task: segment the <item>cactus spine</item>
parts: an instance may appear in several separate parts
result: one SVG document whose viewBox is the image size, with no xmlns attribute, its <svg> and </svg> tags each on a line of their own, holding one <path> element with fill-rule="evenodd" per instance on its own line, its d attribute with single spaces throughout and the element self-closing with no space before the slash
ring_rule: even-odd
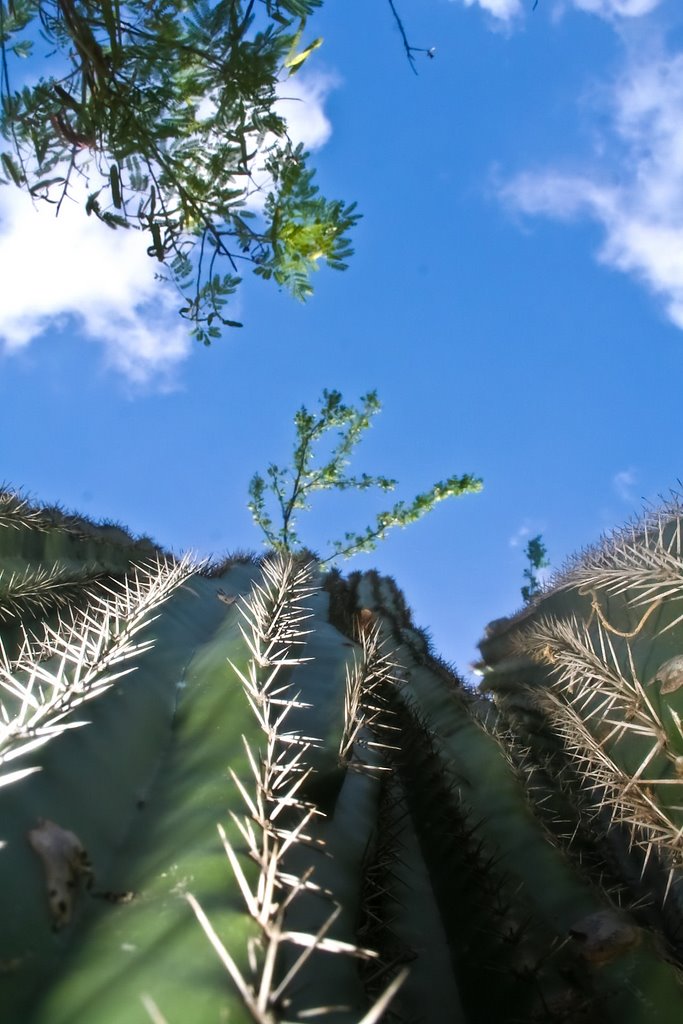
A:
<svg viewBox="0 0 683 1024">
<path fill-rule="evenodd" d="M 6 495 L 0 502 L 1 569 L 15 575 L 15 617 L 3 627 L 0 823 L 0 997 L 8 1024 L 131 1024 L 229 1019 L 269 1024 L 324 1018 L 336 1024 L 423 1020 L 429 1024 L 528 1024 L 532 1022 L 674 1024 L 681 1015 L 678 867 L 680 722 L 678 672 L 680 529 L 669 514 L 613 551 L 576 564 L 530 611 L 502 626 L 483 645 L 490 698 L 471 693 L 433 653 L 394 582 L 371 572 L 343 577 L 291 556 L 239 559 L 209 568 L 158 554 L 141 565 L 139 545 L 122 531 L 102 541 L 94 526 L 77 525 Z M 74 573 L 58 601 L 28 598 L 30 587 L 49 580 L 59 546 Z M 99 543 L 107 548 L 96 569 L 92 554 Z"/>
<path fill-rule="evenodd" d="M 484 686 L 493 693 L 501 712 L 554 772 L 564 777 L 575 797 L 576 829 L 592 832 L 613 863 L 617 859 L 629 876 L 632 898 L 652 905 L 647 916 L 666 937 L 671 953 L 681 958 L 681 904 L 683 748 L 680 655 L 683 645 L 681 507 L 674 501 L 611 537 L 570 564 L 530 609 L 502 624 L 480 645 L 488 666 Z"/>
</svg>

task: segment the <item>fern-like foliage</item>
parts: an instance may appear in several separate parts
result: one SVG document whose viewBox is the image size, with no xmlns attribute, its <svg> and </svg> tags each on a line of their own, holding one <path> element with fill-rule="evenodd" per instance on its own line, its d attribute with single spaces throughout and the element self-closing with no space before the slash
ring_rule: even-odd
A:
<svg viewBox="0 0 683 1024">
<path fill-rule="evenodd" d="M 8 146 L 0 153 L 1 179 L 56 207 L 84 191 L 85 213 L 113 229 L 137 229 L 146 235 L 149 256 L 158 262 L 159 277 L 171 280 L 184 296 L 180 314 L 189 320 L 195 337 L 207 345 L 227 326 L 242 326 L 227 316 L 224 308 L 240 284 L 245 267 L 288 288 L 300 299 L 310 294 L 309 276 L 320 260 L 339 270 L 351 251 L 348 234 L 358 219 L 354 205 L 320 198 L 303 148 L 291 145 L 285 121 L 277 110 L 278 82 L 299 70 L 320 40 L 301 46 L 302 30 L 320 0 L 261 1 L 223 0 L 215 4 L 197 0 L 181 5 L 160 0 L 104 1 L 96 6 L 65 0 L 15 0 L 0 3 L 0 100 L 0 133 Z M 38 31 L 47 46 L 41 77 L 20 88 L 11 79 L 22 76 L 16 61 L 38 49 Z M 254 206 L 263 208 L 263 216 L 254 216 Z M 248 201 L 262 191 L 259 204 Z"/>
</svg>

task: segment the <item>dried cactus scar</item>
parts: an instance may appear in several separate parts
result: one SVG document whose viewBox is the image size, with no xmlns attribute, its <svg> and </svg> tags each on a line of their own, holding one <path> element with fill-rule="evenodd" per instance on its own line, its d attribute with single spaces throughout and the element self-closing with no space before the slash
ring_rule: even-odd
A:
<svg viewBox="0 0 683 1024">
<path fill-rule="evenodd" d="M 673 693 L 683 685 L 683 655 L 677 655 L 663 663 L 649 682 L 651 684 L 658 681 L 661 686 L 661 694 Z"/>
<path fill-rule="evenodd" d="M 74 833 L 64 829 L 49 819 L 39 819 L 37 826 L 28 832 L 28 841 L 43 863 L 54 930 L 59 931 L 70 922 L 79 880 L 84 877 L 86 886 L 89 889 L 93 880 L 93 872 L 87 853 L 78 837 Z"/>
</svg>

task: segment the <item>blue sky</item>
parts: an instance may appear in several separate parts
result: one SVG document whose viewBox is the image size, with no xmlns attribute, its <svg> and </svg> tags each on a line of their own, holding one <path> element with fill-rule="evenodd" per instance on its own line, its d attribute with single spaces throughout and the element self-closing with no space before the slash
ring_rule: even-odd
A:
<svg viewBox="0 0 683 1024">
<path fill-rule="evenodd" d="M 542 532 L 553 567 L 678 484 L 683 352 L 683 11 L 678 0 L 540 0 L 535 10 L 523 0 L 400 0 L 398 7 L 413 45 L 437 48 L 433 61 L 418 53 L 418 76 L 411 73 L 387 2 L 335 4 L 329 0 L 309 28 L 326 40 L 302 73 L 283 87 L 292 133 L 311 147 L 324 194 L 357 200 L 364 217 L 355 233 L 355 255 L 346 273 L 319 272 L 313 299 L 303 306 L 256 279 L 246 281 L 234 308 L 245 329 L 228 332 L 208 350 L 189 341 L 134 232 L 115 234 L 73 209 L 56 221 L 7 185 L 0 190 L 0 427 L 3 440 L 1 477 L 44 501 L 58 501 L 95 517 L 114 518 L 176 550 L 192 548 L 203 554 L 261 546 L 245 505 L 251 473 L 288 458 L 295 408 L 314 405 L 323 388 L 338 388 L 349 402 L 376 387 L 385 408 L 359 451 L 356 469 L 398 477 L 397 497 L 410 497 L 448 475 L 472 472 L 485 478 L 482 494 L 444 503 L 421 523 L 393 534 L 378 550 L 342 567 L 374 567 L 395 577 L 441 653 L 465 672 L 487 621 L 519 608 L 526 540 Z M 311 547 L 324 552 L 327 540 L 370 521 L 386 500 L 322 494 L 300 532 Z"/>
</svg>

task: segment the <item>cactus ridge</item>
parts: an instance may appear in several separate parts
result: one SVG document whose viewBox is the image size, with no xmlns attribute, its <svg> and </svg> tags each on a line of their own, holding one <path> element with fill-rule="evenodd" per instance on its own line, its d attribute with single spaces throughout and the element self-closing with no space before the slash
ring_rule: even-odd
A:
<svg viewBox="0 0 683 1024">
<path fill-rule="evenodd" d="M 525 648 L 534 659 L 550 664 L 554 688 L 536 689 L 533 697 L 546 714 L 549 726 L 559 738 L 583 781 L 583 792 L 593 792 L 597 813 L 609 806 L 612 820 L 629 826 L 631 843 L 642 846 L 648 859 L 653 847 L 670 866 L 667 891 L 681 862 L 681 815 L 678 792 L 681 781 L 677 758 L 681 756 L 683 738 L 677 714 L 656 700 L 656 693 L 639 679 L 631 646 L 623 637 L 620 651 L 599 622 L 592 630 L 575 619 L 559 620 L 543 618 L 536 625 L 526 628 L 515 640 L 516 649 Z"/>
<path fill-rule="evenodd" d="M 534 911 L 517 879 L 507 871 L 499 852 L 487 837 L 485 819 L 476 819 L 472 807 L 468 806 L 465 795 L 472 781 L 454 774 L 439 747 L 438 740 L 414 702 L 402 699 L 405 743 L 400 760 L 400 771 L 405 781 L 422 848 L 442 908 L 457 908 L 456 912 L 445 915 L 444 923 L 462 1001 L 469 1021 L 508 1020 L 511 1005 L 520 1019 L 563 1019 L 542 1011 L 544 1006 L 564 1006 L 568 1019 L 581 1019 L 592 997 L 561 980 L 573 963 L 569 949 L 560 954 L 561 941 L 557 935 L 534 924 Z M 490 984 L 491 976 L 498 978 L 495 987 Z"/>
<path fill-rule="evenodd" d="M 393 784 L 395 773 L 391 773 L 382 779 L 378 810 L 376 833 L 366 851 L 362 869 L 362 887 L 357 932 L 362 942 L 378 951 L 378 959 L 365 963 L 363 970 L 364 983 L 369 995 L 378 994 L 390 979 L 414 960 L 416 954 L 406 937 L 395 928 L 396 906 L 400 898 L 396 891 L 397 878 L 396 863 L 401 854 L 400 836 L 404 818 L 408 813 L 404 793 Z M 391 1011 L 392 1017 L 398 1015 L 395 1003 Z"/>
<path fill-rule="evenodd" d="M 531 765 L 550 765 L 578 815 L 578 834 L 594 838 L 598 853 L 603 850 L 609 875 L 598 878 L 666 952 L 666 956 L 681 965 L 683 930 L 683 893 L 681 886 L 683 815 L 680 796 L 683 783 L 683 665 L 679 655 L 682 634 L 683 548 L 681 532 L 683 508 L 677 496 L 671 501 L 576 557 L 539 597 L 519 615 L 491 624 L 480 646 L 485 659 L 485 689 L 491 694 L 507 727 L 529 748 Z M 611 880 L 616 875 L 622 884 L 618 895 Z"/>
<path fill-rule="evenodd" d="M 354 656 L 353 667 L 346 666 L 346 675 L 344 717 L 344 727 L 339 747 L 339 761 L 344 766 L 367 771 L 384 771 L 386 766 L 367 756 L 368 750 L 387 751 L 399 749 L 390 742 L 400 730 L 393 720 L 393 714 L 387 692 L 398 680 L 397 670 L 401 667 L 394 661 L 393 653 L 381 635 L 381 628 L 379 622 L 363 628 L 356 622 L 356 633 L 360 648 L 359 657 Z"/>
<path fill-rule="evenodd" d="M 490 873 L 504 865 L 503 904 L 513 916 L 509 934 L 516 937 L 511 949 L 519 953 L 521 961 L 512 966 L 512 991 L 508 1000 L 498 1010 L 498 1019 L 505 1020 L 508 1006 L 525 1006 L 522 994 L 526 991 L 528 1019 L 600 1020 L 619 1020 L 625 1004 L 619 977 L 623 972 L 630 977 L 632 965 L 615 961 L 611 976 L 604 968 L 602 976 L 587 972 L 581 951 L 569 936 L 581 914 L 592 915 L 612 906 L 608 894 L 591 883 L 586 884 L 555 843 L 549 842 L 546 829 L 531 816 L 527 791 L 521 787 L 518 792 L 504 779 L 499 767 L 485 782 L 484 772 L 494 767 L 494 747 L 484 754 L 485 747 L 499 742 L 482 730 L 481 748 L 468 771 L 470 782 L 460 787 L 471 813 L 482 815 L 488 803 L 490 817 L 480 817 L 480 834 L 483 845 L 479 858 L 488 854 Z M 506 805 L 512 810 L 511 800 L 520 801 L 520 811 L 516 812 L 514 833 L 492 827 Z M 481 728 L 474 719 L 470 727 L 461 731 L 459 737 L 462 752 L 455 763 L 470 761 L 465 739 L 473 740 L 472 727 Z M 438 729 L 439 743 L 446 744 L 443 755 L 451 760 L 455 745 Z M 651 953 L 643 953 L 645 978 L 655 967 Z M 495 951 L 488 962 L 497 969 L 507 957 Z M 484 901 L 495 907 L 481 880 L 476 880 Z M 492 787 L 491 799 L 485 799 L 484 785 Z M 481 909 L 475 909 L 475 919 L 486 920 Z M 466 1005 L 474 1015 L 478 1011 L 466 1001 Z M 514 919 L 522 929 L 518 938 Z M 522 817 L 521 808 L 526 804 L 528 808 Z M 474 989 L 473 1004 L 478 996 Z"/>
<path fill-rule="evenodd" d="M 97 555 L 93 560 L 113 558 L 118 566 L 127 552 L 130 559 L 146 555 L 169 557 L 168 553 L 147 536 L 135 537 L 123 526 L 110 520 L 95 521 L 79 514 L 71 513 L 57 505 L 50 506 L 38 504 L 7 485 L 0 485 L 0 554 L 5 558 L 23 558 L 25 549 L 30 552 L 29 558 L 43 560 L 47 550 L 54 546 L 79 561 L 83 560 L 82 550 Z"/>
<path fill-rule="evenodd" d="M 248 628 L 239 627 L 251 653 L 247 674 L 232 666 L 241 679 L 249 704 L 266 739 L 266 751 L 259 757 L 245 739 L 245 747 L 252 772 L 252 792 L 231 772 L 250 814 L 244 819 L 232 814 L 250 855 L 260 869 L 257 887 L 251 889 L 237 856 L 220 825 L 219 831 L 227 857 L 250 914 L 262 929 L 264 949 L 256 964 L 254 984 L 245 979 L 194 896 L 188 894 L 188 901 L 240 993 L 255 1022 L 269 1024 L 279 1019 L 278 1009 L 290 984 L 294 981 L 313 948 L 326 946 L 325 934 L 336 917 L 335 910 L 317 936 L 296 935 L 286 930 L 284 923 L 288 906 L 301 890 L 316 884 L 308 877 L 294 878 L 284 870 L 284 858 L 290 845 L 307 839 L 306 830 L 317 809 L 299 800 L 297 793 L 307 774 L 302 762 L 311 741 L 305 741 L 298 735 L 281 731 L 290 709 L 301 704 L 288 693 L 292 683 L 282 683 L 280 671 L 300 662 L 291 656 L 292 645 L 303 643 L 302 623 L 310 616 L 300 603 L 310 591 L 311 573 L 307 568 L 293 575 L 293 565 L 282 560 L 263 564 L 263 582 L 256 583 L 250 600 L 243 601 L 240 611 Z M 294 942 L 305 949 L 279 983 L 275 980 L 282 942 Z M 292 823 L 293 814 L 300 820 Z"/>
<path fill-rule="evenodd" d="M 230 796 L 223 779 L 226 760 L 239 773 L 245 760 L 239 737 L 241 690 L 236 703 L 226 676 L 225 652 L 237 661 L 241 642 L 232 612 L 216 599 L 217 586 L 197 577 L 175 588 L 153 628 L 157 643 L 134 661 L 138 669 L 88 703 L 90 725 L 69 730 L 37 752 L 44 770 L 2 791 L 4 878 L 12 877 L 24 896 L 20 909 L 9 892 L 0 895 L 4 926 L 0 935 L 0 958 L 20 960 L 15 972 L 0 980 L 9 1024 L 69 1021 L 75 1019 L 140 1022 L 147 1019 L 137 997 L 142 990 L 156 997 L 159 977 L 165 977 L 159 1007 L 169 998 L 210 1006 L 223 998 L 210 980 L 201 931 L 193 942 L 196 924 L 180 888 L 193 876 L 196 893 L 212 905 L 220 893 L 219 925 L 234 936 L 252 925 L 225 895 L 224 867 L 214 823 L 223 816 Z M 114 894 L 128 890 L 136 894 L 130 904 L 110 904 L 108 896 L 81 895 L 73 922 L 55 937 L 49 931 L 41 880 L 24 836 L 41 816 L 75 833 L 91 856 L 98 892 Z M 204 993 L 193 991 L 193 972 L 199 968 L 207 982 Z M 116 1004 L 103 996 L 113 985 L 119 994 Z M 151 950 L 164 951 L 158 966 Z M 235 1021 L 243 1019 L 235 1003 Z"/>
<path fill-rule="evenodd" d="M 643 927 L 653 931 L 659 930 L 665 940 L 668 959 L 681 964 L 683 932 L 677 911 L 671 915 L 663 900 L 668 879 L 662 880 L 658 873 L 661 869 L 659 858 L 649 847 L 643 857 L 634 857 L 633 842 L 626 829 L 615 821 L 614 808 L 596 808 L 591 798 L 593 786 L 583 772 L 553 755 L 536 758 L 531 747 L 522 747 L 518 734 L 495 724 L 488 731 L 499 741 L 503 755 L 524 785 L 537 818 L 545 827 L 551 842 L 560 847 L 575 866 L 592 879 L 615 907 L 626 911 Z M 586 801 L 586 789 L 590 792 Z"/>
<path fill-rule="evenodd" d="M 663 896 L 665 902 L 674 881 L 680 885 L 677 873 L 680 863 L 680 828 L 650 794 L 648 781 L 640 785 L 609 756 L 587 727 L 582 717 L 553 694 L 545 694 L 542 699 L 547 710 L 550 724 L 565 743 L 568 755 L 572 760 L 583 792 L 587 793 L 596 816 L 607 810 L 610 823 L 624 824 L 628 829 L 629 847 L 638 846 L 644 851 L 643 869 L 655 850 L 662 861 L 667 866 L 667 882 Z"/>
<path fill-rule="evenodd" d="M 650 588 L 661 597 L 668 586 L 681 581 L 681 560 L 683 556 L 683 538 L 681 532 L 681 520 L 683 516 L 683 502 L 681 494 L 672 491 L 668 499 L 662 499 L 659 505 L 645 509 L 639 516 L 607 533 L 595 544 L 578 551 L 553 575 L 533 603 L 534 607 L 556 592 L 571 589 L 608 589 L 615 594 L 631 587 L 645 591 Z"/>
<path fill-rule="evenodd" d="M 31 529 L 41 531 L 47 531 L 54 528 L 55 520 L 45 507 L 41 507 L 34 504 L 7 485 L 1 485 L 0 490 L 0 529 Z"/>
<path fill-rule="evenodd" d="M 614 855 L 625 842 L 620 835 L 616 851 L 608 842 L 608 834 L 615 831 L 614 823 L 605 824 L 602 814 L 581 798 L 581 782 L 571 765 L 554 755 L 535 752 L 533 746 L 524 744 L 519 734 L 501 717 L 499 721 L 482 719 L 482 727 L 496 740 L 511 770 L 523 785 L 538 820 L 544 826 L 551 842 L 560 847 L 574 864 L 597 881 L 599 888 L 605 891 L 614 905 L 636 914 L 643 897 L 642 870 L 625 871 L 626 865 Z"/>
<path fill-rule="evenodd" d="M 661 860 L 650 839 L 640 831 L 641 844 L 634 844 L 634 821 L 651 818 L 651 808 L 647 802 L 634 804 L 633 822 L 620 822 L 617 796 L 614 790 L 596 783 L 598 778 L 604 778 L 605 767 L 601 749 L 597 750 L 597 763 L 589 756 L 595 745 L 594 737 L 584 731 L 579 716 L 573 716 L 572 720 L 587 743 L 582 745 L 567 720 L 572 710 L 560 701 L 558 719 L 552 717 L 559 707 L 551 691 L 542 690 L 536 685 L 523 688 L 517 681 L 509 692 L 496 681 L 496 693 L 504 697 L 497 710 L 499 721 L 491 726 L 512 769 L 524 783 L 537 815 L 552 837 L 573 861 L 598 882 L 615 905 L 627 909 L 645 927 L 659 929 L 672 960 L 683 964 L 683 928 L 679 912 L 665 896 L 671 877 L 663 873 Z M 513 636 L 512 644 L 518 648 L 519 640 Z M 545 621 L 541 618 L 539 628 L 545 628 Z"/>
<path fill-rule="evenodd" d="M 317 806 L 300 796 L 312 769 L 305 764 L 308 751 L 320 741 L 285 728 L 290 711 L 308 707 L 295 692 L 290 670 L 308 660 L 307 656 L 292 657 L 293 647 L 304 645 L 307 632 L 303 627 L 312 615 L 303 602 L 315 592 L 314 567 L 311 563 L 298 569 L 291 560 L 282 557 L 262 563 L 263 581 L 256 583 L 249 599 L 242 601 L 240 611 L 247 628 L 239 626 L 251 655 L 246 673 L 232 666 L 239 676 L 251 708 L 267 741 L 260 755 L 244 740 L 252 773 L 251 790 L 232 773 L 249 813 L 247 817 L 233 817 L 251 858 L 259 867 L 258 884 L 250 888 L 236 853 L 219 827 L 224 848 L 249 912 L 263 932 L 260 952 L 252 945 L 251 956 L 253 981 L 244 977 L 193 896 L 187 898 L 257 1024 L 275 1024 L 287 1010 L 312 957 L 333 953 L 371 960 L 376 952 L 330 934 L 342 911 L 333 889 L 318 883 L 314 868 L 298 871 L 293 855 L 297 847 L 323 849 L 324 843 L 315 835 L 315 820 L 322 816 Z M 350 746 L 358 742 L 358 730 L 367 723 L 360 710 L 373 688 L 368 686 L 368 673 L 361 670 L 352 674 L 350 714 L 354 717 L 345 730 L 345 756 L 350 759 Z M 314 932 L 291 928 L 297 904 L 306 893 L 326 903 L 323 921 Z M 389 993 L 383 991 L 363 1019 L 369 1022 L 380 1013 L 397 984 L 393 978 Z M 335 1007 L 322 1006 L 297 1010 L 309 1020 L 327 1014 Z M 370 640 L 370 657 L 362 662 L 384 670 L 384 661 Z"/>
<path fill-rule="evenodd" d="M 528 907 L 520 910 L 518 893 L 510 903 L 510 895 L 516 888 L 496 863 L 496 855 L 486 846 L 469 810 L 463 808 L 460 792 L 464 783 L 454 777 L 446 759 L 437 753 L 431 732 L 420 714 L 419 707 L 399 683 L 399 690 L 390 691 L 392 705 L 401 729 L 401 752 L 396 754 L 395 771 L 399 772 L 420 841 L 421 856 L 425 857 L 439 907 L 459 908 L 457 918 L 447 915 L 443 923 L 450 940 L 453 963 L 471 1019 L 504 1020 L 510 1001 L 510 991 L 500 999 L 502 988 L 497 986 L 498 999 L 482 1008 L 482 990 L 490 995 L 489 972 L 501 973 L 507 959 L 518 1010 L 522 1003 L 519 990 L 521 982 L 514 972 L 514 958 L 529 942 L 523 937 L 527 929 Z M 416 649 L 411 636 L 403 649 L 410 659 L 425 660 L 424 648 Z M 386 891 L 388 881 L 372 879 L 377 870 L 373 866 L 367 884 Z M 392 964 L 394 947 L 390 928 L 383 938 L 389 949 L 388 963 Z M 406 626 L 386 623 L 392 637 L 405 635 Z M 463 914 L 465 919 L 479 922 L 475 929 L 463 929 Z M 381 864 L 388 855 L 383 845 L 378 855 Z M 536 948 L 547 952 L 548 936 Z M 440 664 L 435 675 L 443 679 L 444 667 Z M 537 952 L 538 970 L 543 974 L 541 963 L 543 956 Z M 579 1005 L 575 996 L 571 1003 L 573 1014 Z M 405 938 L 398 949 L 411 949 Z M 534 978 L 531 987 L 538 1002 L 535 989 L 539 982 Z M 357 600 L 367 603 L 367 594 Z M 449 689 L 454 684 L 449 676 Z"/>
<path fill-rule="evenodd" d="M 413 641 L 414 631 L 396 619 L 385 626 L 400 648 L 405 674 L 396 696 L 430 735 L 415 741 L 421 756 L 406 754 L 410 770 L 418 770 L 430 743 L 436 758 L 430 773 L 406 789 L 409 801 L 414 800 L 415 815 L 424 815 L 425 858 L 433 857 L 434 885 L 446 864 L 444 888 L 465 873 L 439 841 L 438 815 L 427 795 L 436 792 L 439 771 L 457 784 L 444 788 L 441 803 L 449 807 L 450 828 L 458 818 L 472 832 L 472 854 L 466 859 L 480 870 L 463 885 L 464 897 L 440 895 L 440 906 L 470 906 L 458 971 L 458 934 L 454 928 L 455 968 L 467 1020 L 532 1021 L 618 1021 L 634 1012 L 634 999 L 641 999 L 642 1020 L 675 1020 L 679 1012 L 681 991 L 677 973 L 662 966 L 650 936 L 618 905 L 625 895 L 605 876 L 608 892 L 599 885 L 600 876 L 586 875 L 582 856 L 569 861 L 552 829 L 534 813 L 536 799 L 547 800 L 538 776 L 529 788 L 528 767 L 538 748 L 547 756 L 559 743 L 538 744 L 530 736 L 527 773 L 511 772 L 509 753 L 502 747 L 511 722 L 488 703 L 469 693 Z M 560 801 L 546 810 L 558 833 L 569 830 L 574 823 Z M 372 608 L 372 593 L 362 580 L 356 591 L 359 604 Z M 385 587 L 379 588 L 383 608 L 374 612 L 392 615 L 397 605 L 386 600 Z M 541 728 L 544 718 L 534 702 L 531 720 Z M 485 928 L 491 914 L 500 913 L 498 924 Z M 494 1004 L 496 991 L 508 992 L 499 1005 Z M 478 971 L 481 982 L 468 990 L 468 984 Z M 406 728 L 401 748 L 411 750 Z M 483 940 L 473 922 L 484 924 Z M 491 1003 L 482 1007 L 483 992 Z M 491 975 L 497 979 L 492 993 Z"/>
<path fill-rule="evenodd" d="M 434 1020 L 465 1021 L 458 984 L 453 968 L 439 890 L 424 854 L 423 842 L 399 771 L 394 771 L 383 780 L 382 802 L 378 819 L 387 830 L 387 840 L 377 852 L 370 870 L 369 884 L 374 883 L 380 897 L 374 901 L 382 926 L 375 928 L 375 938 L 379 941 L 383 970 L 378 977 L 368 976 L 367 983 L 372 987 L 403 970 L 408 970 L 407 979 L 392 1006 L 392 1018 L 403 1021 L 425 1019 Z"/>
<path fill-rule="evenodd" d="M 55 563 L 50 569 L 42 567 L 35 569 L 28 567 L 21 571 L 14 571 L 10 573 L 0 569 L 0 622 L 6 622 L 21 617 L 24 621 L 55 609 L 63 608 L 82 595 L 85 585 L 100 582 L 109 574 L 104 571 L 98 570 L 96 566 L 73 570 Z"/>
<path fill-rule="evenodd" d="M 233 566 L 238 565 L 249 565 L 260 566 L 264 559 L 263 555 L 244 549 L 237 549 L 227 553 L 219 558 L 212 558 L 207 561 L 202 571 L 202 575 L 204 575 L 208 578 L 220 578 L 226 575 Z"/>
<path fill-rule="evenodd" d="M 27 636 L 22 650 L 16 660 L 10 661 L 0 643 L 0 688 L 6 695 L 0 704 L 0 767 L 56 738 L 79 723 L 64 721 L 77 706 L 98 696 L 132 668 L 117 667 L 148 649 L 152 641 L 140 642 L 133 639 L 150 621 L 152 613 L 192 573 L 192 561 L 136 567 L 117 591 L 103 585 L 99 592 L 93 592 L 90 605 L 71 619 L 64 619 L 57 628 L 46 625 L 42 636 L 35 641 Z M 0 785 L 21 776 L 0 774 Z"/>
</svg>

